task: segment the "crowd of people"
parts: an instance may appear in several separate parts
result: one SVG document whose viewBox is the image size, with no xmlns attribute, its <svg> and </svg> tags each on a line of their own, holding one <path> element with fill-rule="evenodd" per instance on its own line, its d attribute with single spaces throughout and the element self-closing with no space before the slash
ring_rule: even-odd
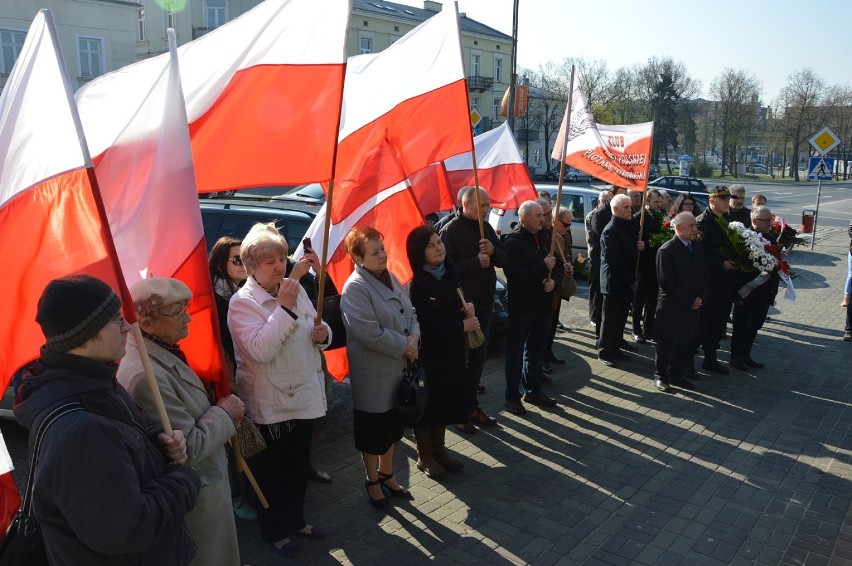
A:
<svg viewBox="0 0 852 566">
<path fill-rule="evenodd" d="M 256 224 L 243 239 L 224 237 L 213 246 L 209 263 L 232 394 L 215 398 L 189 366 L 179 344 L 187 336 L 192 291 L 177 279 L 149 278 L 130 288 L 140 333 L 130 336 L 118 296 L 107 284 L 91 276 L 74 275 L 51 281 L 39 300 L 37 320 L 46 339 L 38 361 L 26 370 L 14 411 L 20 423 L 32 431 L 69 403 L 82 406 L 45 434 L 36 471 L 33 511 L 42 529 L 48 556 L 57 562 L 164 564 L 240 564 L 234 515 L 258 521 L 261 535 L 281 557 L 296 557 L 300 552 L 292 537 L 321 540 L 327 533 L 304 516 L 307 480 L 330 481 L 329 476 L 313 467 L 310 457 L 314 423 L 327 412 L 324 352 L 333 339 L 331 326 L 317 319 L 315 285 L 320 261 L 310 247 L 294 262 L 286 241 L 273 224 Z M 466 187 L 459 192 L 457 211 L 438 229 L 428 224 L 416 228 L 407 236 L 406 253 L 414 278 L 405 286 L 389 269 L 382 234 L 371 227 L 355 227 L 343 242 L 354 267 L 340 294 L 352 401 L 354 447 L 362 456 L 367 502 L 379 511 L 389 508 L 389 497 L 409 502 L 415 497 L 394 478 L 394 449 L 407 427 L 413 429 L 419 471 L 436 480 L 465 466 L 445 445 L 447 426 L 469 435 L 498 422 L 479 405 L 498 267 L 504 272 L 509 290 L 509 322 L 504 359 L 506 411 L 523 416 L 526 402 L 548 410 L 558 403 L 544 392 L 554 364 L 566 363 L 552 351 L 562 302 L 571 294 L 558 291 L 573 272 L 570 210 L 556 207 L 545 197 L 520 204 L 518 227 L 501 241 L 486 221 L 490 197 L 484 188 Z M 703 348 L 703 370 L 729 374 L 717 355 L 731 318 L 730 367 L 743 370 L 765 367 L 752 357 L 752 346 L 778 290 L 778 275 L 748 271 L 721 252 L 727 222 L 737 220 L 772 243 L 772 214 L 757 194 L 751 209 L 744 207 L 744 187 L 716 187 L 704 212 L 688 194 L 671 201 L 663 191 L 627 194 L 616 186 L 602 193 L 597 207 L 585 217 L 589 260 L 589 319 L 595 327 L 598 361 L 610 367 L 631 361 L 635 343 L 655 342 L 654 386 L 664 392 L 673 387 L 694 388 L 696 351 Z M 416 364 L 426 371 L 430 397 L 416 422 L 402 422 L 393 399 L 403 373 Z M 225 447 L 230 438 L 245 426 L 255 427 L 266 447 L 245 458 L 262 496 L 236 481 L 239 454 Z M 845 298 L 847 313 L 846 341 L 850 339 L 852 244 Z M 485 338 L 469 348 L 464 335 L 478 332 Z M 661 244 L 657 236 L 668 228 L 674 233 Z M 145 377 L 149 359 L 156 390 Z M 163 410 L 172 430 L 162 424 Z"/>
</svg>

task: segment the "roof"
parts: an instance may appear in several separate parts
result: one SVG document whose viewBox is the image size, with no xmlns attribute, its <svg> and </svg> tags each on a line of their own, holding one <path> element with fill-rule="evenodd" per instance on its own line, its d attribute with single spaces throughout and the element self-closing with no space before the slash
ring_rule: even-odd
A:
<svg viewBox="0 0 852 566">
<path fill-rule="evenodd" d="M 381 17 L 410 21 L 415 26 L 434 16 L 436 12 L 421 8 L 380 0 L 353 0 L 353 11 L 372 14 Z M 460 14 L 460 25 L 462 32 L 488 36 L 507 42 L 512 42 L 512 37 L 477 21 Z"/>
</svg>

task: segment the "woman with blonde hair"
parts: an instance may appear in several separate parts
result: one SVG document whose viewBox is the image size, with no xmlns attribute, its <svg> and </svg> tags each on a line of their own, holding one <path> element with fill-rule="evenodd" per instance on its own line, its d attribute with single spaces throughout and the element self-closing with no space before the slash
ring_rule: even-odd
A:
<svg viewBox="0 0 852 566">
<path fill-rule="evenodd" d="M 288 256 L 288 244 L 272 223 L 254 225 L 242 242 L 240 256 L 249 276 L 244 286 L 231 298 L 227 321 L 235 347 L 237 384 L 246 408 L 246 415 L 257 425 L 267 445 L 266 449 L 248 459 L 248 464 L 269 504 L 266 510 L 255 501 L 253 506 L 257 509 L 262 537 L 272 543 L 276 553 L 286 557 L 296 556 L 299 550 L 287 535 L 291 533 L 311 539 L 324 539 L 325 530 L 305 522 L 304 508 L 308 463 L 314 420 L 324 415 L 327 407 L 321 352 L 330 343 L 331 333 L 327 323 L 315 323 L 316 310 L 298 280 L 316 261 L 314 254 L 306 254 L 297 261 L 289 276 L 285 278 Z"/>
<path fill-rule="evenodd" d="M 342 288 L 341 309 L 347 333 L 347 350 L 354 419 L 354 438 L 356 447 L 361 453 L 366 475 L 365 486 L 373 507 L 383 509 L 389 506 L 382 489 L 388 489 L 392 496 L 410 500 L 414 497 L 393 478 L 393 445 L 403 437 L 403 425 L 394 412 L 393 396 L 408 361 L 417 360 L 420 329 L 411 301 L 404 287 L 387 268 L 387 258 L 381 233 L 370 227 L 355 227 L 345 238 L 345 248 L 356 267 Z"/>
</svg>

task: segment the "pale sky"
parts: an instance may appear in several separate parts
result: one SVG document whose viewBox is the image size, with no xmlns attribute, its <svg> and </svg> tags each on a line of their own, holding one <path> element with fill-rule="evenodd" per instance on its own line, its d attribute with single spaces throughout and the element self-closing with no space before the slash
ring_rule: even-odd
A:
<svg viewBox="0 0 852 566">
<path fill-rule="evenodd" d="M 791 74 L 809 67 L 828 84 L 852 84 L 852 0 L 584 0 L 519 0 L 519 27 L 518 66 L 532 68 L 549 60 L 557 62 L 570 55 L 605 60 L 611 72 L 623 66 L 645 63 L 652 56 L 669 56 L 684 63 L 692 77 L 701 81 L 704 97 L 713 79 L 727 68 L 746 70 L 762 83 L 764 105 L 776 98 Z M 508 35 L 512 33 L 513 0 L 458 0 L 459 11 Z M 401 3 L 422 7 L 423 3 L 413 0 L 394 0 Z M 451 0 L 440 0 L 446 7 Z"/>
</svg>

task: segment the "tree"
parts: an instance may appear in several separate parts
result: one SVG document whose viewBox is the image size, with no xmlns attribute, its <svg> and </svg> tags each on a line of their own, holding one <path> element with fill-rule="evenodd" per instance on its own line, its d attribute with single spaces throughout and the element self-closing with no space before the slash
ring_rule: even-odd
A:
<svg viewBox="0 0 852 566">
<path fill-rule="evenodd" d="M 668 160 L 668 147 L 672 146 L 676 151 L 678 147 L 677 126 L 677 104 L 679 97 L 674 87 L 673 78 L 669 71 L 665 70 L 661 72 L 659 80 L 654 86 L 653 96 L 650 102 L 651 108 L 651 118 L 654 123 L 654 134 L 652 150 L 652 155 L 659 157 L 661 150 L 666 159 L 669 174 L 671 174 L 671 166 Z"/>
<path fill-rule="evenodd" d="M 727 69 L 711 83 L 710 93 L 718 102 L 716 109 L 719 136 L 721 136 L 722 176 L 725 176 L 725 164 L 729 165 L 732 173 L 736 171 L 736 167 L 739 147 L 748 141 L 748 135 L 756 124 L 758 119 L 759 97 L 761 86 L 756 78 L 744 71 L 740 70 Z"/>
<path fill-rule="evenodd" d="M 528 107 L 520 133 L 526 146 L 527 163 L 529 164 L 529 141 L 537 139 L 538 132 L 542 133 L 544 140 L 544 160 L 547 174 L 551 175 L 551 164 L 550 153 L 552 149 L 552 141 L 558 132 L 567 102 L 568 81 L 570 77 L 561 73 L 561 69 L 555 63 L 549 62 L 540 66 L 537 71 L 526 69 L 521 71 L 529 88 Z"/>
<path fill-rule="evenodd" d="M 807 138 L 818 130 L 826 118 L 826 110 L 821 106 L 826 93 L 826 89 L 822 80 L 810 69 L 806 69 L 789 76 L 787 85 L 781 90 L 780 99 L 783 110 L 783 131 L 791 146 L 792 156 L 790 160 L 791 174 L 796 181 L 800 180 L 798 167 L 801 145 L 806 142 Z"/>
</svg>

